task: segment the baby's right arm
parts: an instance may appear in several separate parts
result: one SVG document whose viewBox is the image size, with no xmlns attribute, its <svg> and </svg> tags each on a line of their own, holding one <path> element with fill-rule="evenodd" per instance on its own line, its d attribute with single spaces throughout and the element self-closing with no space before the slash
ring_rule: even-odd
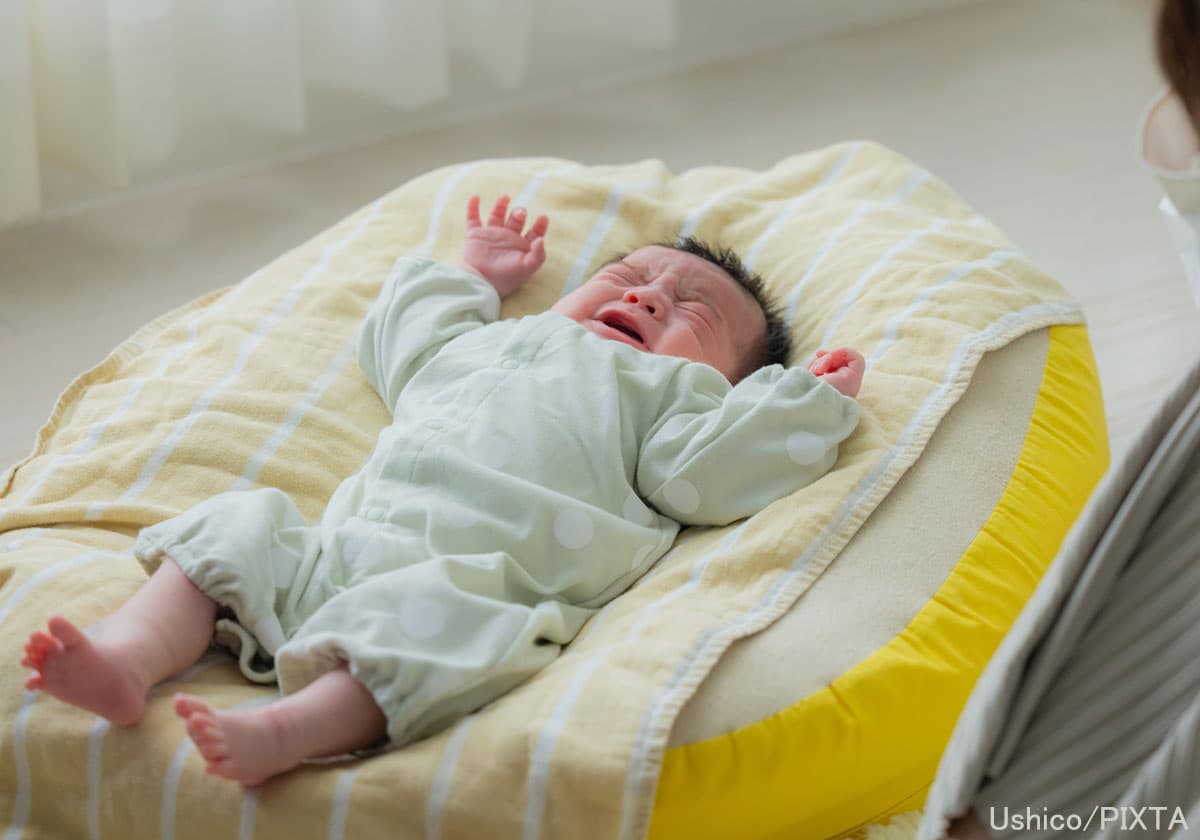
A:
<svg viewBox="0 0 1200 840">
<path fill-rule="evenodd" d="M 494 286 L 503 299 L 529 279 L 543 263 L 546 257 L 544 236 L 550 222 L 545 215 L 539 216 L 523 236 L 522 232 L 526 219 L 526 211 L 519 207 L 507 213 L 509 197 L 504 194 L 495 204 L 487 224 L 482 225 L 479 214 L 479 196 L 473 196 L 468 200 L 467 217 L 467 239 L 464 252 L 464 267 L 482 277 Z"/>
</svg>

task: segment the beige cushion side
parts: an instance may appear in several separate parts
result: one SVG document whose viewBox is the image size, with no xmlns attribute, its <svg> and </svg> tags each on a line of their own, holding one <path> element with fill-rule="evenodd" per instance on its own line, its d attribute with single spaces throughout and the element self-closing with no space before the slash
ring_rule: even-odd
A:
<svg viewBox="0 0 1200 840">
<path fill-rule="evenodd" d="M 941 585 L 993 511 L 1017 463 L 1041 383 L 1050 331 L 1042 328 L 984 356 L 965 394 L 941 422 L 924 453 L 831 565 L 786 615 L 762 632 L 733 644 L 682 710 L 673 728 L 668 748 L 707 739 L 766 718 L 822 688 L 888 642 L 906 626 Z"/>
</svg>

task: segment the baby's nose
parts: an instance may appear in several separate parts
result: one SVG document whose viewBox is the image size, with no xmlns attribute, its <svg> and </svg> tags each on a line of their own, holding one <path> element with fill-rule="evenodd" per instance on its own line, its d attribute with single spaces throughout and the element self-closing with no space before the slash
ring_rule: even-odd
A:
<svg viewBox="0 0 1200 840">
<path fill-rule="evenodd" d="M 622 297 L 623 302 L 644 307 L 651 315 L 655 315 L 658 311 L 660 307 L 656 306 L 652 296 L 644 291 L 640 291 L 629 290 Z"/>
</svg>

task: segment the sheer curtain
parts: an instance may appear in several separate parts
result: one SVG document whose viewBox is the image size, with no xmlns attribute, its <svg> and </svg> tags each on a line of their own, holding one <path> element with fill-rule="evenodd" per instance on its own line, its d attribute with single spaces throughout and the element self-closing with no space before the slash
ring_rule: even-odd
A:
<svg viewBox="0 0 1200 840">
<path fill-rule="evenodd" d="M 535 88 L 622 70 L 639 61 L 657 63 L 678 42 L 675 0 L 353 0 L 9 0 L 0 3 L 0 226 L 116 192 L 221 168 L 281 159 L 399 132 L 437 109 L 510 98 Z"/>
</svg>

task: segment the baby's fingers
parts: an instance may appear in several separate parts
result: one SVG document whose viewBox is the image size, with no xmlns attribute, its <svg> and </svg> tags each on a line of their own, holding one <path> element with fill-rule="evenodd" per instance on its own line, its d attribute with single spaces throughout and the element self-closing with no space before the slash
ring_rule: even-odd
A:
<svg viewBox="0 0 1200 840">
<path fill-rule="evenodd" d="M 841 393 L 852 398 L 856 397 L 861 385 L 862 376 L 848 367 L 844 367 L 820 377 L 820 379 L 833 387 Z"/>
<path fill-rule="evenodd" d="M 539 238 L 544 236 L 548 228 L 549 221 L 547 216 L 541 215 L 535 221 L 526 234 L 526 238 L 532 243 Z"/>
<path fill-rule="evenodd" d="M 467 225 L 468 229 L 473 229 L 481 226 L 481 222 L 479 213 L 480 199 L 479 195 L 474 195 L 469 198 L 467 206 Z"/>
<path fill-rule="evenodd" d="M 532 243 L 529 250 L 521 255 L 521 263 L 525 270 L 530 274 L 536 271 L 545 261 L 545 251 L 544 240 L 539 238 Z"/>
<path fill-rule="evenodd" d="M 526 218 L 526 211 L 519 207 L 514 209 L 508 218 L 506 225 L 513 232 L 520 234 L 524 226 Z"/>
<path fill-rule="evenodd" d="M 489 218 L 488 224 L 494 226 L 500 226 L 504 225 L 510 198 L 508 195 L 502 195 L 496 202 Z"/>
<path fill-rule="evenodd" d="M 540 237 L 532 241 L 530 250 L 525 257 L 527 264 L 535 268 L 539 266 L 545 261 L 546 255 L 544 239 Z"/>
<path fill-rule="evenodd" d="M 855 350 L 850 348 L 843 348 L 846 356 L 844 366 L 849 368 L 861 377 L 865 373 L 866 365 L 865 359 L 862 354 Z"/>
</svg>

